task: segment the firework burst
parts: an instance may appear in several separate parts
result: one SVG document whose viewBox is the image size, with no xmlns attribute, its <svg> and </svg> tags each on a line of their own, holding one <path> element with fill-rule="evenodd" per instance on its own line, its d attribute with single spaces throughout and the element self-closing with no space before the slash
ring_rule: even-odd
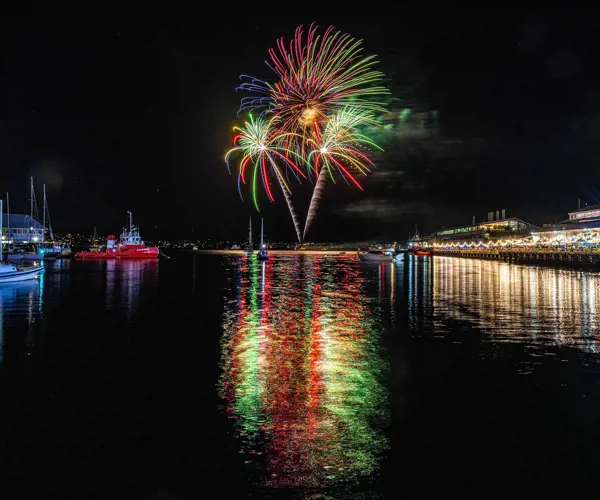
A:
<svg viewBox="0 0 600 500">
<path fill-rule="evenodd" d="M 304 135 L 326 125 L 329 116 L 343 108 L 350 106 L 363 112 L 378 113 L 385 110 L 377 99 L 389 93 L 382 83 L 383 74 L 372 67 L 377 63 L 375 56 L 363 56 L 362 42 L 348 35 L 335 32 L 333 27 L 328 28 L 322 36 L 317 34 L 317 27 L 311 24 L 306 37 L 302 27 L 298 27 L 288 47 L 282 38 L 278 40 L 276 49 L 269 49 L 270 65 L 279 79 L 273 84 L 245 76 L 239 89 L 255 95 L 242 98 L 240 110 L 253 110 L 275 115 L 283 129 Z"/>
<path fill-rule="evenodd" d="M 300 26 L 289 43 L 279 39 L 275 48 L 269 50 L 269 66 L 277 76 L 276 81 L 270 82 L 242 75 L 243 82 L 238 89 L 251 94 L 241 99 L 240 112 L 249 111 L 259 113 L 242 127 L 234 129 L 238 132 L 234 139 L 234 147 L 226 155 L 226 162 L 235 151 L 241 153 L 237 186 L 242 195 L 242 184 L 251 184 L 254 203 L 258 210 L 257 191 L 260 178 L 268 198 L 274 200 L 269 180 L 271 174 L 275 177 L 283 192 L 295 225 L 298 240 L 302 242 L 314 219 L 327 179 L 335 182 L 336 176 L 361 189 L 357 176 L 366 174 L 373 165 L 368 155 L 374 149 L 380 149 L 377 145 L 358 131 L 365 125 L 376 125 L 378 116 L 386 110 L 380 99 L 389 93 L 382 83 L 384 74 L 372 68 L 377 62 L 374 56 L 364 56 L 362 42 L 329 27 L 321 36 L 312 24 L 306 33 Z M 290 173 L 298 178 L 315 176 L 315 183 L 304 228 L 302 234 L 291 200 L 291 193 L 287 179 Z"/>
<path fill-rule="evenodd" d="M 314 219 L 328 178 L 335 183 L 335 172 L 339 173 L 344 180 L 362 190 L 362 186 L 356 178 L 356 174 L 366 175 L 374 165 L 367 155 L 368 149 L 383 149 L 363 134 L 358 131 L 361 125 L 372 124 L 373 120 L 371 114 L 364 110 L 357 110 L 347 107 L 330 118 L 322 134 L 317 140 L 308 140 L 313 149 L 309 154 L 307 159 L 311 170 L 315 173 L 317 180 L 313 191 L 303 233 L 304 239 Z"/>
<path fill-rule="evenodd" d="M 274 202 L 269 173 L 274 175 L 283 193 L 295 226 L 299 242 L 301 238 L 299 222 L 291 200 L 291 190 L 284 177 L 289 177 L 285 174 L 291 171 L 298 180 L 302 177 L 306 179 L 306 175 L 293 159 L 295 157 L 302 161 L 295 152 L 287 148 L 283 144 L 293 133 L 280 132 L 273 126 L 273 119 L 267 120 L 261 117 L 254 118 L 250 113 L 249 120 L 241 127 L 234 127 L 234 147 L 226 153 L 225 158 L 229 170 L 231 171 L 229 160 L 231 155 L 237 152 L 241 154 L 238 172 L 238 190 L 243 200 L 242 184 L 250 184 L 254 205 L 258 211 L 258 178 L 260 177 L 263 186 L 269 200 Z"/>
</svg>

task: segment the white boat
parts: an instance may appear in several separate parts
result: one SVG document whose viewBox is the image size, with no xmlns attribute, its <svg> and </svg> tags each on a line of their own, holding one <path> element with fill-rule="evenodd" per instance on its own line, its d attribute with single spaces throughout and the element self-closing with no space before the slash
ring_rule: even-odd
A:
<svg viewBox="0 0 600 500">
<path fill-rule="evenodd" d="M 268 249 L 266 244 L 264 242 L 263 225 L 263 221 L 261 217 L 261 237 L 259 249 L 257 256 L 257 259 L 261 261 L 265 261 L 269 259 Z"/>
<path fill-rule="evenodd" d="M 404 256 L 404 252 L 398 251 L 396 242 L 391 248 L 381 249 L 383 248 L 371 249 L 365 252 L 358 252 L 358 255 L 361 261 L 372 262 L 395 262 L 403 260 Z"/>
<path fill-rule="evenodd" d="M 45 270 L 42 266 L 36 266 L 28 268 L 19 268 L 15 265 L 2 263 L 0 266 L 0 283 L 18 282 L 35 279 Z"/>
<path fill-rule="evenodd" d="M 14 265 L 8 264 L 0 263 L 0 283 L 18 282 L 27 280 L 36 279 L 41 272 L 43 272 L 44 268 L 39 266 L 21 269 Z M 3 200 L 0 200 L 0 256 L 3 255 L 2 234 L 2 206 Z"/>
<path fill-rule="evenodd" d="M 393 262 L 395 259 L 395 253 L 391 251 L 387 250 L 370 250 L 366 252 L 359 252 L 358 255 L 361 261 L 372 262 Z"/>
</svg>

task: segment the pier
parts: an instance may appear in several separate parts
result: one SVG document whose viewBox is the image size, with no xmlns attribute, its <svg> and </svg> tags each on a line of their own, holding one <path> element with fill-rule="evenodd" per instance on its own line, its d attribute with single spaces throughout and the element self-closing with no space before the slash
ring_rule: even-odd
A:
<svg viewBox="0 0 600 500">
<path fill-rule="evenodd" d="M 600 268 L 600 250 L 555 249 L 536 248 L 492 249 L 475 249 L 471 248 L 463 249 L 455 248 L 457 249 L 436 249 L 434 255 L 495 260 L 500 260 L 506 262 L 529 264 L 552 265 L 563 265 L 571 267 Z"/>
</svg>

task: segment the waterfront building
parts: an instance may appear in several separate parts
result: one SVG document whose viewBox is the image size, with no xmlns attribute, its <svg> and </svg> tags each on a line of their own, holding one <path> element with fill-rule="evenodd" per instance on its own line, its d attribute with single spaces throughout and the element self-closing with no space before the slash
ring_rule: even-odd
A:
<svg viewBox="0 0 600 500">
<path fill-rule="evenodd" d="M 428 238 L 431 247 L 441 249 L 468 248 L 507 246 L 523 246 L 532 244 L 532 232 L 539 228 L 516 217 L 505 218 L 502 210 L 502 219 L 498 211 L 495 220 L 492 212 L 488 216 L 488 221 L 442 230 L 435 233 Z"/>
<path fill-rule="evenodd" d="M 549 225 L 532 233 L 533 243 L 539 246 L 562 246 L 566 245 L 577 246 L 596 246 L 600 245 L 600 205 L 591 205 L 569 213 L 569 218 L 556 224 Z"/>
</svg>

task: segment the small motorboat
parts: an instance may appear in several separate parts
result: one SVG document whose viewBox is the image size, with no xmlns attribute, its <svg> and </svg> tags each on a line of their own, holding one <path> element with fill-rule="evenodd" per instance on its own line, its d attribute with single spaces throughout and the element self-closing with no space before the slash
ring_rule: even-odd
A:
<svg viewBox="0 0 600 500">
<path fill-rule="evenodd" d="M 396 241 L 392 246 L 387 248 L 372 248 L 365 252 L 358 252 L 358 255 L 361 261 L 374 262 L 393 262 L 399 260 L 399 254 L 402 260 L 405 252 L 399 251 Z"/>
<path fill-rule="evenodd" d="M 0 284 L 2 283 L 17 282 L 35 279 L 44 271 L 44 267 L 40 266 L 21 268 L 11 264 L 0 264 Z"/>
<path fill-rule="evenodd" d="M 390 250 L 370 250 L 366 252 L 359 252 L 358 255 L 361 261 L 370 262 L 393 262 L 395 259 L 395 253 Z"/>
</svg>

